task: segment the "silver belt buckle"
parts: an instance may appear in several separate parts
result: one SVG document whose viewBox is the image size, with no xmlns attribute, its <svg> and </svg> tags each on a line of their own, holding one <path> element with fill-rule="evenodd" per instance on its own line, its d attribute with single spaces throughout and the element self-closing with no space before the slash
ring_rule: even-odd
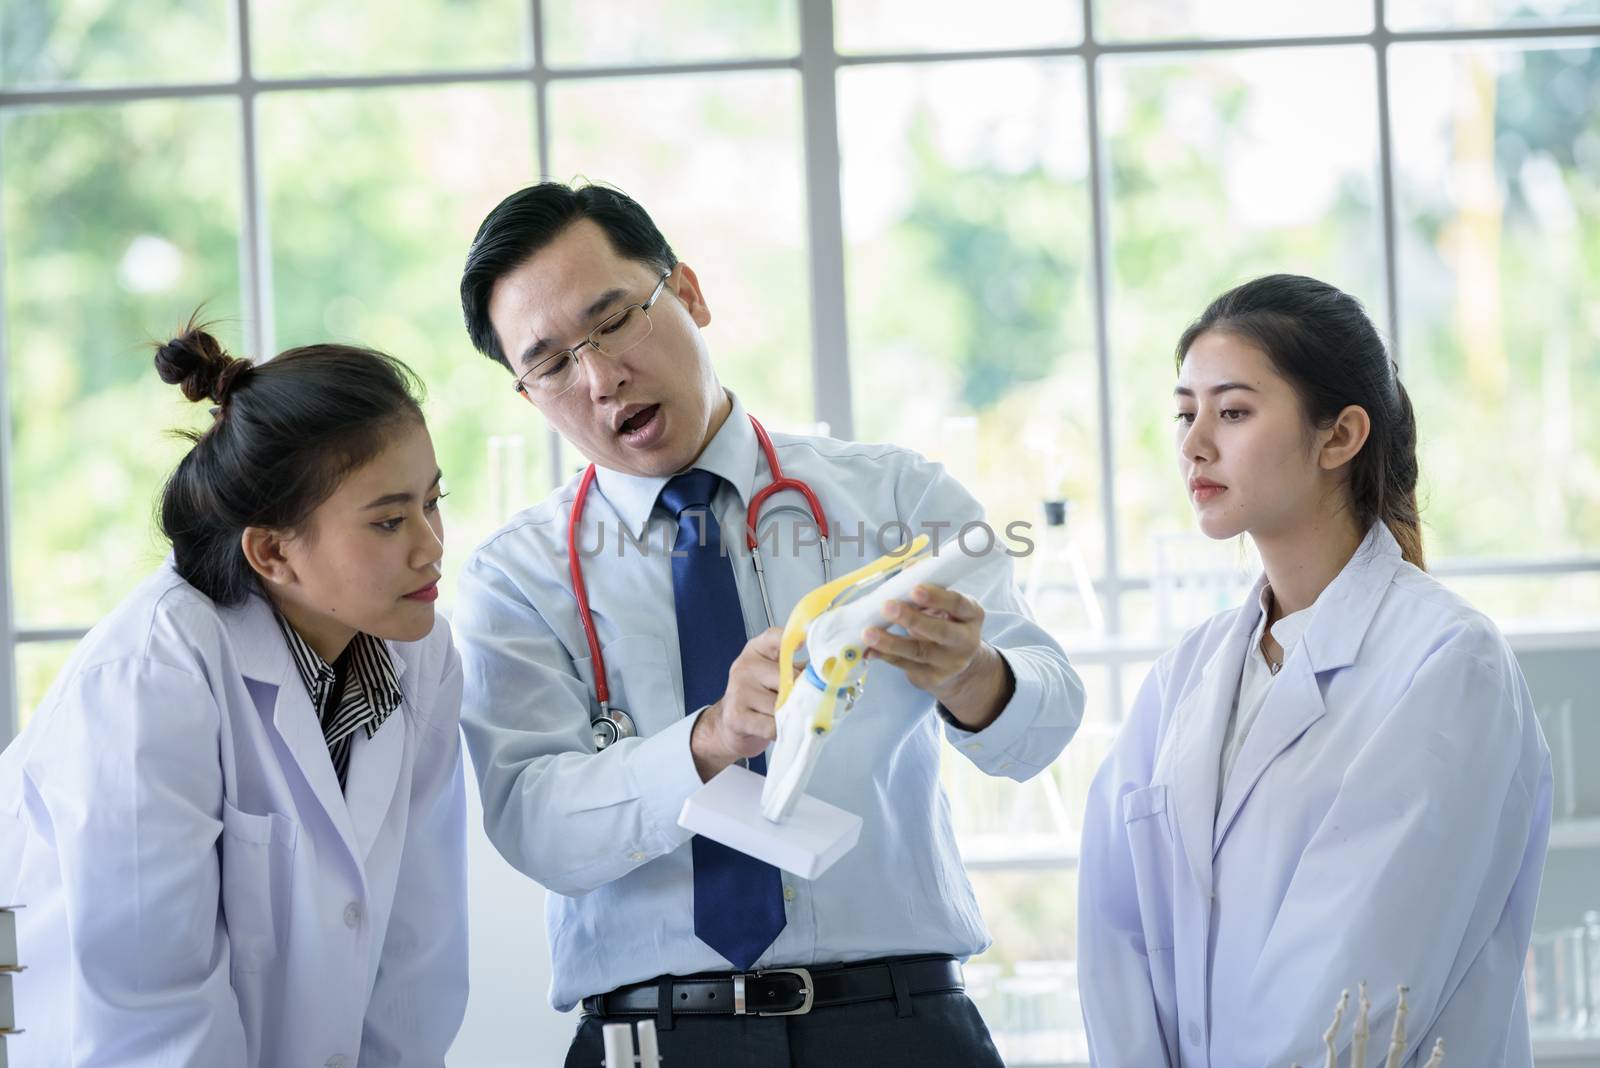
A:
<svg viewBox="0 0 1600 1068">
<path fill-rule="evenodd" d="M 765 1017 L 800 1015 L 809 1014 L 814 1004 L 815 988 L 811 973 L 803 967 L 770 969 L 747 974 L 737 973 L 732 976 L 735 1016 L 752 1014 L 747 1003 L 746 981 L 749 977 L 761 978 L 769 975 L 788 974 L 798 976 L 802 981 L 801 992 L 803 996 L 802 1005 L 796 1009 L 779 1011 L 764 1011 L 756 1009 L 754 1015 Z"/>
</svg>

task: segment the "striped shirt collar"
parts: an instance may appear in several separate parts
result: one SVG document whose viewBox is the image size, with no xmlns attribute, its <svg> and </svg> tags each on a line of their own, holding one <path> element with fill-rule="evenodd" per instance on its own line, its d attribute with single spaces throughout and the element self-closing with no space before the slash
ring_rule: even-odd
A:
<svg viewBox="0 0 1600 1068">
<path fill-rule="evenodd" d="M 329 698 L 338 680 L 339 670 L 322 658 L 278 611 L 275 616 L 284 635 L 297 670 L 315 709 L 342 785 L 346 779 L 351 735 L 363 728 L 370 739 L 401 702 L 402 696 L 392 658 L 385 643 L 367 634 L 357 633 L 337 661 L 345 668 L 346 678 L 335 707 L 329 707 Z"/>
</svg>

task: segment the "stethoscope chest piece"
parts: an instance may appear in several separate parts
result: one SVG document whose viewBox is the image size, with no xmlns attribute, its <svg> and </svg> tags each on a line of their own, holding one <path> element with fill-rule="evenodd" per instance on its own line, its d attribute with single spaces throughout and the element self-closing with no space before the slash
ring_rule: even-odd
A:
<svg viewBox="0 0 1600 1068">
<path fill-rule="evenodd" d="M 599 715 L 590 720 L 596 749 L 600 751 L 623 739 L 635 737 L 637 733 L 632 717 L 626 712 L 618 708 L 605 706 Z"/>
</svg>

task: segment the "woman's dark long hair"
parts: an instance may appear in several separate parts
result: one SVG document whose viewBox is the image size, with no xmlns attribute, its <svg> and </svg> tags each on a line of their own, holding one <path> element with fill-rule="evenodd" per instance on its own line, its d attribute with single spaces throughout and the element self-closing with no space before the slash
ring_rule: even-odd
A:
<svg viewBox="0 0 1600 1068">
<path fill-rule="evenodd" d="M 1346 406 L 1357 405 L 1367 412 L 1371 427 L 1368 439 L 1351 463 L 1349 486 L 1352 506 L 1363 529 L 1382 519 L 1400 546 L 1405 559 L 1421 569 L 1425 564 L 1416 488 L 1418 479 L 1417 434 L 1413 407 L 1382 340 L 1359 301 L 1335 287 L 1309 277 L 1281 274 L 1258 278 L 1220 295 L 1184 332 L 1176 348 L 1179 367 L 1193 343 L 1202 335 L 1214 331 L 1236 336 L 1260 349 L 1297 392 L 1314 427 L 1328 428 Z"/>
<path fill-rule="evenodd" d="M 325 344 L 290 349 L 261 365 L 229 356 L 205 328 L 192 322 L 176 337 L 156 347 L 155 366 L 164 383 L 179 385 L 187 400 L 212 402 L 213 425 L 201 432 L 183 432 L 193 443 L 166 483 L 160 503 L 160 526 L 172 545 L 178 573 L 219 605 L 237 605 L 256 587 L 256 575 L 244 555 L 240 540 L 247 526 L 290 531 L 299 529 L 345 475 L 380 452 L 400 427 L 422 423 L 420 382 L 405 364 L 387 354 L 352 346 Z"/>
</svg>

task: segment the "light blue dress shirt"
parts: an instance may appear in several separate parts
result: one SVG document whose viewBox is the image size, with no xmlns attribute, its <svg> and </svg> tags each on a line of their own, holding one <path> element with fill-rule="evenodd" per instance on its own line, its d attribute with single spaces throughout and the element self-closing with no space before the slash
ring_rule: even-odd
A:
<svg viewBox="0 0 1600 1068">
<path fill-rule="evenodd" d="M 685 716 L 669 551 L 677 528 L 654 504 L 666 479 L 635 477 L 600 468 L 582 518 L 583 572 L 614 705 L 632 714 L 640 736 L 595 752 L 589 718 L 598 711 L 589 654 L 568 572 L 567 527 L 578 479 L 518 515 L 474 552 L 461 576 L 454 624 L 466 674 L 462 724 L 481 787 L 487 834 L 510 864 L 545 886 L 553 971 L 551 1003 L 563 1011 L 590 995 L 661 975 L 730 970 L 693 932 L 691 836 L 676 824 L 683 801 L 701 785 L 688 744 L 697 713 Z M 1074 734 L 1084 707 L 1083 687 L 1058 644 L 1028 616 L 1007 562 L 993 586 L 979 598 L 985 607 L 984 639 L 1001 651 L 1015 678 L 1015 694 L 994 723 L 974 734 L 940 721 L 932 698 L 887 664 L 873 666 L 864 696 L 832 736 L 807 793 L 864 817 L 859 843 L 816 881 L 783 876 L 787 924 L 757 967 L 843 962 L 900 954 L 944 952 L 966 959 L 990 943 L 959 856 L 939 775 L 940 731 L 983 772 L 1022 781 L 1045 769 Z M 937 544 L 983 516 L 978 502 L 940 466 L 895 446 L 774 433 L 773 441 L 786 475 L 810 483 L 835 529 L 835 578 L 879 556 L 910 534 L 929 532 Z M 771 479 L 747 415 L 735 398 L 732 412 L 695 464 L 725 479 L 714 505 L 727 544 L 742 546 L 747 502 Z M 804 518 L 781 507 L 802 499 L 785 493 L 768 501 L 761 542 L 776 626 L 824 576 Z M 768 627 L 751 560 L 740 551 L 732 559 L 749 636 Z M 981 550 L 984 538 L 975 530 L 967 544 Z"/>
</svg>

